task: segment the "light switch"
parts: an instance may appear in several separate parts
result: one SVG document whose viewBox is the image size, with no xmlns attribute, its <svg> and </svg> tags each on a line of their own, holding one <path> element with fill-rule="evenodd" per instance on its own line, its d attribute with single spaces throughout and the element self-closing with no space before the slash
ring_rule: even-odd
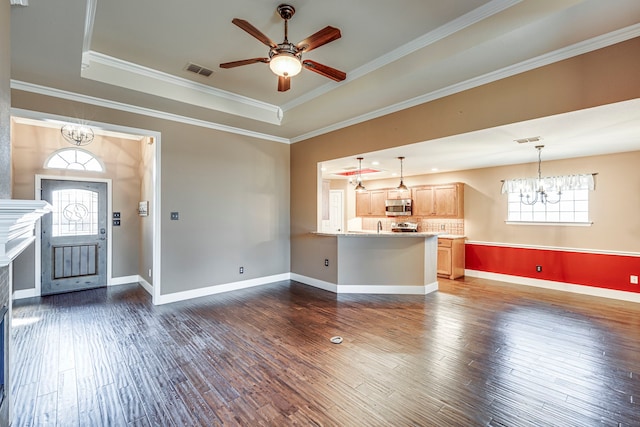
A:
<svg viewBox="0 0 640 427">
<path fill-rule="evenodd" d="M 114 219 L 113 222 L 113 226 L 120 226 L 121 224 L 121 220 L 117 219 Z"/>
<path fill-rule="evenodd" d="M 113 212 L 112 218 L 113 217 L 115 219 L 120 219 L 121 217 L 121 213 L 119 212 Z"/>
<path fill-rule="evenodd" d="M 179 212 L 171 212 L 171 220 L 179 220 Z"/>
</svg>

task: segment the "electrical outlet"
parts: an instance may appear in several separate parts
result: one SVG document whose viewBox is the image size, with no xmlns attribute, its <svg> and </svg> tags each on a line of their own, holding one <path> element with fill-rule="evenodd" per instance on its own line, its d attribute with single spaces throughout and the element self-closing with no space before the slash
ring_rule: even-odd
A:
<svg viewBox="0 0 640 427">
<path fill-rule="evenodd" d="M 148 275 L 151 279 L 152 275 L 152 269 L 149 269 L 148 271 Z"/>
<path fill-rule="evenodd" d="M 444 232 L 445 228 L 445 224 L 440 224 L 440 230 L 443 230 Z"/>
<path fill-rule="evenodd" d="M 638 276 L 636 275 L 631 275 L 630 278 L 630 283 L 632 284 L 636 284 L 637 286 L 638 282 Z"/>
<path fill-rule="evenodd" d="M 542 272 L 542 266 L 540 265 L 536 265 L 536 272 Z"/>
<path fill-rule="evenodd" d="M 239 268 L 239 274 L 243 274 L 244 272 L 244 267 L 242 266 L 240 267 Z"/>
<path fill-rule="evenodd" d="M 324 264 L 327 268 L 329 265 L 329 259 L 325 259 L 324 262 Z"/>
</svg>

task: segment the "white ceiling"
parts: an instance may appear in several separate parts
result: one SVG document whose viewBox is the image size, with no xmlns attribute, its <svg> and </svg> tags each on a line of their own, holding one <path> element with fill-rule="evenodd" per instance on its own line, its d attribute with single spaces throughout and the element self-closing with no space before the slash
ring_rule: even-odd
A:
<svg viewBox="0 0 640 427">
<path fill-rule="evenodd" d="M 543 161 L 640 150 L 640 99 L 628 101 L 479 131 L 363 154 L 362 168 L 376 169 L 380 171 L 363 175 L 363 180 L 382 179 L 400 175 L 399 155 L 405 157 L 403 164 L 404 176 L 438 173 L 532 162 L 536 162 L 538 158 L 537 145 L 543 145 L 541 156 Z M 324 179 L 347 179 L 336 173 L 358 170 L 357 155 L 322 163 Z M 514 140 L 540 136 L 539 142 L 518 143 Z M 588 174 L 594 171 L 583 171 Z"/>
<path fill-rule="evenodd" d="M 276 78 L 265 64 L 254 64 L 232 69 L 219 69 L 219 63 L 268 55 L 267 47 L 230 22 L 235 17 L 246 20 L 277 42 L 283 41 L 283 22 L 275 11 L 280 0 L 237 0 L 226 2 L 206 0 L 176 1 L 75 0 L 31 1 L 29 7 L 11 6 L 12 87 L 104 105 L 123 105 L 132 110 L 284 142 L 294 142 L 593 50 L 640 36 L 640 1 L 634 0 L 403 0 L 322 1 L 290 0 L 297 12 L 289 23 L 289 40 L 296 42 L 328 25 L 340 28 L 343 37 L 309 53 L 304 57 L 347 72 L 347 80 L 338 83 L 306 70 L 292 79 L 291 91 L 276 92 Z M 501 141 L 540 134 L 550 147 L 544 158 L 583 155 L 608 148 L 615 150 L 638 149 L 597 143 L 592 148 L 584 137 L 579 145 L 562 142 L 579 139 L 555 119 L 532 124 L 457 137 L 457 146 L 445 140 L 428 144 L 429 155 L 405 152 L 407 172 L 420 163 L 421 168 L 435 158 L 441 170 L 526 161 L 514 148 L 496 147 L 495 132 L 502 133 Z M 209 79 L 184 70 L 189 62 L 211 68 L 215 72 Z M 483 138 L 483 144 L 468 144 L 469 138 Z M 92 121 L 79 110 L 77 120 Z M 416 160 L 422 156 L 431 159 L 423 164 Z"/>
</svg>

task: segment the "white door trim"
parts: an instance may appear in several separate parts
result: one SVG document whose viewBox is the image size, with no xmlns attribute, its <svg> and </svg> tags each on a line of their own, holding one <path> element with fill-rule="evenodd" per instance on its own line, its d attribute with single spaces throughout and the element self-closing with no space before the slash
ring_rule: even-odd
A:
<svg viewBox="0 0 640 427">
<path fill-rule="evenodd" d="M 80 177 L 48 175 L 35 174 L 35 200 L 41 200 L 42 192 L 42 180 L 76 181 L 81 182 L 95 182 L 107 184 L 107 253 L 107 286 L 110 286 L 112 281 L 112 222 L 111 218 L 112 206 L 112 179 L 107 179 Z M 37 221 L 35 233 L 36 233 L 35 246 L 35 296 L 41 296 L 41 274 L 42 268 L 41 255 L 41 221 Z"/>
</svg>

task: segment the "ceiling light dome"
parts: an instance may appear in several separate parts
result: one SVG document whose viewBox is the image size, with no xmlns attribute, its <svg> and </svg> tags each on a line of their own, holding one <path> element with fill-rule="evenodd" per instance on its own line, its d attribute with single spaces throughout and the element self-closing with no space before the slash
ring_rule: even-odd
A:
<svg viewBox="0 0 640 427">
<path fill-rule="evenodd" d="M 302 66 L 300 59 L 297 56 L 290 53 L 283 52 L 272 57 L 269 63 L 270 68 L 276 75 L 284 77 L 292 77 L 300 73 Z"/>
</svg>

